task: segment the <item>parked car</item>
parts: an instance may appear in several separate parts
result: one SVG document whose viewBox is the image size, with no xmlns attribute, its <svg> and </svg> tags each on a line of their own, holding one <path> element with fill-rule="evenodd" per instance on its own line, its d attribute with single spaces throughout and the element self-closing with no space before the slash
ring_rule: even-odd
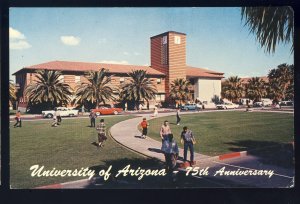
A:
<svg viewBox="0 0 300 204">
<path fill-rule="evenodd" d="M 202 109 L 204 108 L 205 109 L 215 109 L 216 108 L 216 104 L 211 102 L 205 101 L 198 103 L 197 106 Z"/>
<path fill-rule="evenodd" d="M 250 106 L 254 105 L 253 102 L 254 101 L 248 98 L 242 98 L 239 100 L 239 104 L 242 105 L 247 105 L 247 101 L 248 101 L 248 105 Z"/>
<path fill-rule="evenodd" d="M 293 101 L 282 101 L 278 104 L 280 104 L 280 106 L 294 106 L 294 105 Z"/>
<path fill-rule="evenodd" d="M 60 115 L 60 116 L 64 117 L 69 116 L 69 117 L 78 116 L 78 112 L 80 111 L 71 108 L 61 107 L 57 107 L 57 111 L 59 111 Z M 49 110 L 45 111 L 42 111 L 42 116 L 45 118 L 52 118 L 54 115 L 55 111 L 53 110 Z"/>
<path fill-rule="evenodd" d="M 182 110 L 194 110 L 198 109 L 197 104 L 193 103 L 189 103 L 191 104 L 186 104 L 182 106 L 181 107 Z"/>
<path fill-rule="evenodd" d="M 255 102 L 253 105 L 253 107 L 262 107 L 263 103 L 261 102 Z"/>
<path fill-rule="evenodd" d="M 225 103 L 216 105 L 217 108 L 220 109 L 234 109 L 239 107 L 239 105 L 237 104 L 226 102 Z"/>
<path fill-rule="evenodd" d="M 262 102 L 264 106 L 272 106 L 273 103 L 271 99 L 267 98 L 262 98 L 261 101 Z"/>
<path fill-rule="evenodd" d="M 113 114 L 116 115 L 122 112 L 123 110 L 122 108 L 118 108 L 108 107 L 102 106 L 104 107 L 101 107 L 97 109 L 91 109 L 92 112 L 96 113 L 97 116 L 102 115 L 109 115 Z"/>
</svg>

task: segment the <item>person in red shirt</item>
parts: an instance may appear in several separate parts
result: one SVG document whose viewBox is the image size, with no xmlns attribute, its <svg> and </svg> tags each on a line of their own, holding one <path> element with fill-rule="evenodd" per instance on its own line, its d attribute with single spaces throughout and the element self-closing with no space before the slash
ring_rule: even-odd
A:
<svg viewBox="0 0 300 204">
<path fill-rule="evenodd" d="M 140 125 L 142 128 L 142 138 L 146 139 L 147 137 L 147 130 L 149 125 L 146 119 L 147 118 L 143 118 L 143 120 L 140 124 Z"/>
</svg>

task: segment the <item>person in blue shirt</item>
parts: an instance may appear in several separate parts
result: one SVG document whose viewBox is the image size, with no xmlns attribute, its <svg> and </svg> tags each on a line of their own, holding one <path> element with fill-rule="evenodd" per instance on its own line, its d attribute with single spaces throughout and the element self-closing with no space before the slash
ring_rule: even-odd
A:
<svg viewBox="0 0 300 204">
<path fill-rule="evenodd" d="M 190 165 L 194 165 L 195 164 L 194 157 L 194 147 L 195 139 L 191 130 L 189 130 L 186 126 L 182 128 L 184 129 L 183 130 L 181 134 L 181 140 L 184 145 L 184 162 L 188 161 L 187 160 L 187 154 L 188 148 L 190 151 Z"/>
<path fill-rule="evenodd" d="M 178 146 L 176 142 L 173 138 L 173 134 L 168 134 L 165 144 L 165 158 L 166 162 L 167 170 L 168 173 L 172 173 L 175 167 L 176 167 L 177 161 L 178 156 L 179 152 Z"/>
</svg>

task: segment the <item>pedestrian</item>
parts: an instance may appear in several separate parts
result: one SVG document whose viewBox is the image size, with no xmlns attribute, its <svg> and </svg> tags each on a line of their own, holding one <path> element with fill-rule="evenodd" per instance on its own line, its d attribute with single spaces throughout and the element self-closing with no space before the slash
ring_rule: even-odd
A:
<svg viewBox="0 0 300 204">
<path fill-rule="evenodd" d="M 127 101 L 125 104 L 125 113 L 127 110 Z"/>
<path fill-rule="evenodd" d="M 52 127 L 57 127 L 57 110 L 55 107 L 54 112 L 53 118 Z"/>
<path fill-rule="evenodd" d="M 95 121 L 97 116 L 95 112 L 91 111 L 89 115 L 90 121 L 90 127 L 95 127 Z"/>
<path fill-rule="evenodd" d="M 15 122 L 14 127 L 22 127 L 21 114 L 19 109 L 16 114 L 15 121 L 16 119 L 16 124 Z"/>
<path fill-rule="evenodd" d="M 168 122 L 166 119 L 161 127 L 160 132 L 160 136 L 162 140 L 162 145 L 161 149 L 164 153 L 166 145 L 166 140 L 168 136 L 168 135 L 172 133 Z"/>
<path fill-rule="evenodd" d="M 167 170 L 168 173 L 172 173 L 175 167 L 176 167 L 177 161 L 178 156 L 179 152 L 178 146 L 176 142 L 173 138 L 173 134 L 169 134 L 166 141 L 165 156 L 165 158 Z"/>
<path fill-rule="evenodd" d="M 147 138 L 147 131 L 149 124 L 146 119 L 147 118 L 143 118 L 143 120 L 140 124 L 140 125 L 142 128 L 142 136 L 141 137 L 145 139 Z"/>
<path fill-rule="evenodd" d="M 106 139 L 107 141 L 106 130 L 106 126 L 104 122 L 104 119 L 101 119 L 99 124 L 97 125 L 96 129 L 98 133 L 98 146 L 101 147 L 103 146 L 103 143 Z"/>
<path fill-rule="evenodd" d="M 180 125 L 181 118 L 180 115 L 180 108 L 178 108 L 177 111 L 176 116 L 177 120 L 176 124 L 179 125 Z"/>
<path fill-rule="evenodd" d="M 153 117 L 157 117 L 158 113 L 158 109 L 156 105 L 154 108 L 154 112 Z"/>
<path fill-rule="evenodd" d="M 84 115 L 85 109 L 83 104 L 81 109 L 82 115 Z"/>
<path fill-rule="evenodd" d="M 62 118 L 60 114 L 60 110 L 56 110 L 57 121 L 57 125 L 60 125 L 61 121 L 62 123 Z"/>
<path fill-rule="evenodd" d="M 185 144 L 184 145 L 184 162 L 188 161 L 187 160 L 187 154 L 188 148 L 190 151 L 190 164 L 191 166 L 195 164 L 194 157 L 194 149 L 195 139 L 191 130 L 189 130 L 186 126 L 182 128 L 184 129 L 183 130 L 181 134 L 181 143 Z"/>
</svg>

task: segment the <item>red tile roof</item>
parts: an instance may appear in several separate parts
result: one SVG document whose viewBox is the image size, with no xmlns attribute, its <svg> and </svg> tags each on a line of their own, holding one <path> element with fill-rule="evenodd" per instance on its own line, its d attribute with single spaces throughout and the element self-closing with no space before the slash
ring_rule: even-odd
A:
<svg viewBox="0 0 300 204">
<path fill-rule="evenodd" d="M 81 62 L 59 61 L 53 61 L 49 62 L 25 67 L 18 71 L 13 74 L 14 75 L 22 71 L 27 70 L 46 69 L 50 70 L 67 71 L 88 71 L 92 70 L 96 71 L 100 69 L 100 68 L 104 68 L 109 69 L 110 74 L 111 73 L 128 73 L 132 71 L 133 70 L 144 70 L 148 72 L 148 74 L 155 75 L 162 75 L 164 76 L 165 74 L 154 69 L 148 66 L 129 65 L 115 64 L 93 63 Z M 223 73 L 218 72 L 210 70 L 203 68 L 197 68 L 195 67 L 187 66 L 186 73 L 187 77 L 200 77 L 219 78 L 223 78 Z"/>
<path fill-rule="evenodd" d="M 157 75 L 166 75 L 148 66 L 129 65 L 115 64 L 94 63 L 80 62 L 58 61 L 53 61 L 49 62 L 25 67 L 15 73 L 14 74 L 14 75 L 23 70 L 45 69 L 51 70 L 66 71 L 92 71 L 92 70 L 96 71 L 100 69 L 100 68 L 104 68 L 109 69 L 110 74 L 111 73 L 128 73 L 132 71 L 133 70 L 143 70 L 147 71 L 148 74 Z"/>
<path fill-rule="evenodd" d="M 200 77 L 217 78 L 223 78 L 223 75 L 224 73 L 214 71 L 204 68 L 197 68 L 195 67 L 187 66 L 186 73 L 187 77 Z"/>
</svg>

